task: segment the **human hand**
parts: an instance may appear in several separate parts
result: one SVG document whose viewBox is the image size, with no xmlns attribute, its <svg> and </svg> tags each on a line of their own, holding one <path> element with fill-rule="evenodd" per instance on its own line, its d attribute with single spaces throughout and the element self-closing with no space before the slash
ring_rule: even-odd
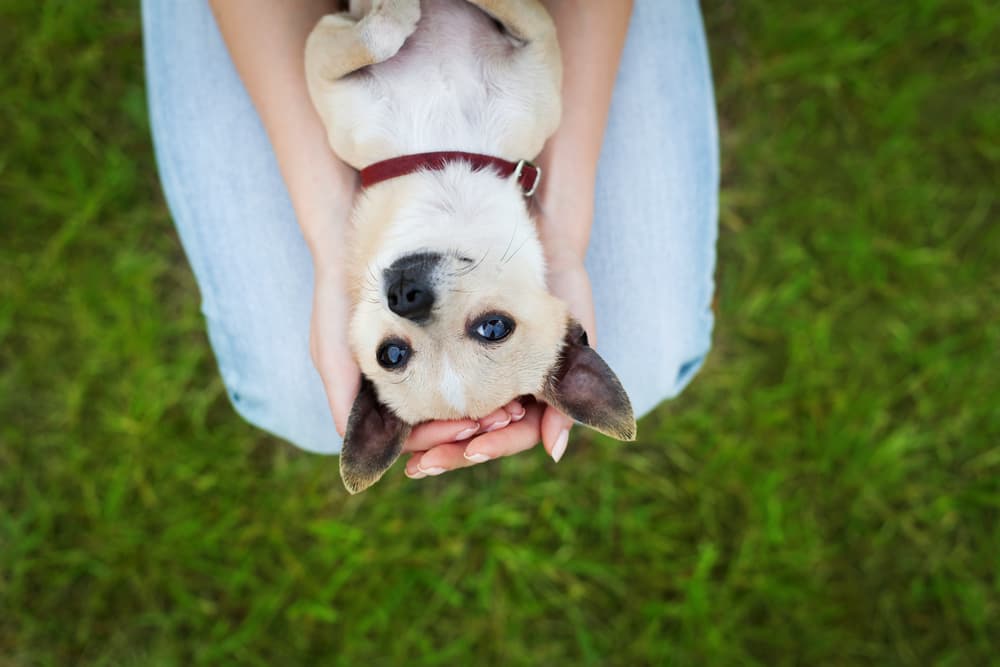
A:
<svg viewBox="0 0 1000 667">
<path fill-rule="evenodd" d="M 416 479 L 510 455 L 532 448 L 542 438 L 547 452 L 558 462 L 565 448 L 566 436 L 559 442 L 560 434 L 572 425 L 572 421 L 553 408 L 535 402 L 528 397 L 511 402 L 479 420 L 438 420 L 417 425 L 412 431 L 403 448 L 413 454 L 406 465 L 406 475 Z M 360 385 L 360 372 L 347 341 L 346 324 L 349 320 L 350 305 L 346 293 L 335 275 L 326 274 L 316 277 L 310 339 L 310 348 L 313 361 L 321 376 L 338 433 L 344 435 L 351 409 Z"/>
<path fill-rule="evenodd" d="M 315 367 L 319 370 L 338 432 L 345 433 L 348 416 L 360 383 L 360 374 L 347 345 L 348 299 L 342 275 L 344 237 L 349 211 L 356 193 L 358 173 L 330 151 L 327 132 L 310 98 L 303 63 L 306 40 L 321 18 L 332 10 L 326 2 L 256 3 L 250 12 L 244 0 L 211 0 L 212 11 L 233 62 L 267 132 L 303 236 L 311 252 L 315 271 L 313 308 L 310 332 L 310 350 Z"/>
<path fill-rule="evenodd" d="M 310 331 L 310 351 L 313 362 L 322 378 L 330 408 L 338 433 L 343 437 L 346 431 L 349 414 L 360 387 L 360 371 L 348 344 L 347 328 L 350 316 L 350 302 L 341 273 L 331 264 L 316 267 L 313 303 Z"/>
<path fill-rule="evenodd" d="M 404 451 L 412 453 L 406 464 L 405 474 L 412 479 L 420 479 L 525 451 L 532 448 L 541 440 L 547 452 L 557 463 L 564 454 L 573 420 L 555 408 L 528 397 L 515 400 L 480 420 L 435 421 L 415 426 L 404 446 Z M 568 253 L 562 254 L 549 253 L 548 282 L 550 291 L 568 304 L 572 315 L 583 325 L 593 342 L 594 312 L 590 282 L 582 260 Z"/>
</svg>

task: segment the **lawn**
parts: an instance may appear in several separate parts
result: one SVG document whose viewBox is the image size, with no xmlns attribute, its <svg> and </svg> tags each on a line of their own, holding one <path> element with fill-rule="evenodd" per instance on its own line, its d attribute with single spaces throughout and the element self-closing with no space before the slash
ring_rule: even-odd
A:
<svg viewBox="0 0 1000 667">
<path fill-rule="evenodd" d="M 709 361 L 689 390 L 640 424 L 640 441 L 626 446 L 578 433 L 558 467 L 539 451 L 444 477 L 410 482 L 396 469 L 373 491 L 351 498 L 341 488 L 335 459 L 304 454 L 241 423 L 227 402 L 203 329 L 198 294 L 164 205 L 153 165 L 145 107 L 138 9 L 124 2 L 0 0 L 0 582 L 0 665 L 1000 665 L 1000 10 L 989 0 L 816 3 L 779 0 L 705 1 L 721 124 L 723 177 L 716 342 Z"/>
</svg>

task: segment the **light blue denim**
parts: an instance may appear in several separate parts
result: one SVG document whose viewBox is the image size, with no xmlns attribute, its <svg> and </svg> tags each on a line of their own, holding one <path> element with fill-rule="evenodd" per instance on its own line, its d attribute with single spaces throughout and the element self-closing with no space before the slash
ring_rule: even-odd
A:
<svg viewBox="0 0 1000 667">
<path fill-rule="evenodd" d="M 337 454 L 341 445 L 308 347 L 313 275 L 312 264 L 266 134 L 233 65 L 205 0 L 142 0 L 149 108 L 158 165 L 166 198 L 198 283 L 210 341 L 232 404 L 247 421 L 308 451 Z M 697 0 L 636 0 L 600 160 L 594 224 L 586 264 L 592 281 L 601 354 L 620 377 L 639 416 L 677 394 L 689 383 L 709 351 L 713 320 L 711 308 L 717 229 L 718 149 L 711 72 Z"/>
</svg>

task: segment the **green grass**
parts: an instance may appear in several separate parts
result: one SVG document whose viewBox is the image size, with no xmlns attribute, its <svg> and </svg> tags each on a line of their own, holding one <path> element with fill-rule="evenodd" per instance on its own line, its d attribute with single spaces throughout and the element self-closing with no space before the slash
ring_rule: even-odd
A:
<svg viewBox="0 0 1000 667">
<path fill-rule="evenodd" d="M 724 175 L 716 344 L 707 366 L 686 393 L 640 425 L 640 442 L 626 446 L 578 435 L 558 467 L 537 452 L 442 478 L 410 482 L 397 469 L 371 493 L 349 498 L 339 484 L 335 459 L 302 454 L 240 422 L 228 405 L 203 331 L 196 289 L 165 209 L 154 171 L 145 112 L 137 9 L 119 3 L 0 0 L 0 607 L 0 665 L 664 665 L 1000 665 L 1000 84 L 1000 13 L 989 0 L 840 3 L 753 0 L 705 2 L 721 118 Z"/>
</svg>

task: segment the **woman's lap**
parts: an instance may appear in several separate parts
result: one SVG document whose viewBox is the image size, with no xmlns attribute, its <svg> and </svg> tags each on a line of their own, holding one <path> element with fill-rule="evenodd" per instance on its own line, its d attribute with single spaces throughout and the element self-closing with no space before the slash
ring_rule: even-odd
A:
<svg viewBox="0 0 1000 667">
<path fill-rule="evenodd" d="M 665 399 L 677 395 L 691 379 L 709 350 L 713 318 L 711 308 L 717 227 L 718 154 L 712 81 L 700 12 L 696 1 L 636 0 L 617 81 L 599 166 L 594 223 L 587 259 L 594 291 L 599 351 L 618 374 L 630 396 L 637 415 L 645 414 Z"/>
<path fill-rule="evenodd" d="M 247 420 L 308 450 L 329 453 L 339 452 L 340 441 L 327 406 L 322 384 L 309 356 L 308 337 L 312 289 L 312 261 L 300 232 L 267 136 L 236 73 L 206 3 L 147 0 L 143 4 L 148 94 L 155 149 L 166 197 L 200 289 L 209 336 L 232 404 Z"/>
<path fill-rule="evenodd" d="M 318 374 L 311 364 L 308 343 L 312 288 L 312 265 L 266 135 L 232 65 L 206 3 L 144 0 L 143 10 L 149 104 L 158 165 L 167 200 L 200 289 L 209 335 L 231 402 L 246 420 L 307 450 L 335 454 L 341 447 Z M 593 284 L 601 353 L 623 381 L 639 415 L 678 393 L 694 375 L 710 345 L 717 197 L 717 144 L 710 72 L 697 2 L 637 1 L 616 87 L 599 170 L 595 218 L 587 264 Z"/>
</svg>

